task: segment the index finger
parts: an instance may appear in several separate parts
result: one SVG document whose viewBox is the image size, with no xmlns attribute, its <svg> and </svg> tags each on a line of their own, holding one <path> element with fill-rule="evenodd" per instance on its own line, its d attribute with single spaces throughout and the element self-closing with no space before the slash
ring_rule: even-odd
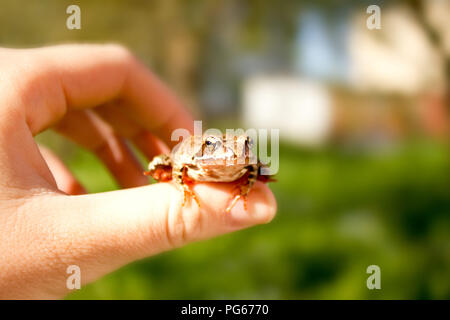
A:
<svg viewBox="0 0 450 320">
<path fill-rule="evenodd" d="M 119 100 L 123 101 L 122 105 L 127 106 L 127 114 L 144 128 L 154 133 L 172 147 L 176 142 L 170 140 L 173 129 L 184 128 L 192 132 L 193 128 L 193 121 L 191 116 L 173 93 L 154 75 L 125 48 L 117 45 L 62 45 L 35 49 L 19 50 L 25 54 L 33 54 L 31 61 L 32 77 L 31 81 L 39 82 L 39 86 L 32 86 L 32 89 L 38 90 L 40 94 L 30 94 L 34 97 L 39 97 L 40 102 L 25 103 L 25 113 L 32 132 L 37 133 L 47 128 L 61 118 L 69 108 L 77 109 L 94 107 L 112 100 Z M 43 108 L 36 108 L 36 103 L 43 104 Z M 63 95 L 63 99 L 54 98 Z M 54 104 L 49 107 L 50 102 Z"/>
</svg>

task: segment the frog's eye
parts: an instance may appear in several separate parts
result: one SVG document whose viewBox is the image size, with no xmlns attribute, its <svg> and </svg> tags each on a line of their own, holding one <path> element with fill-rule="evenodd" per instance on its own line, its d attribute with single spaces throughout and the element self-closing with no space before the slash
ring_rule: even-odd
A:
<svg viewBox="0 0 450 320">
<path fill-rule="evenodd" d="M 220 142 L 216 137 L 212 136 L 210 137 L 208 137 L 205 141 L 205 145 L 210 147 L 211 146 L 217 147 L 215 146 L 220 145 Z"/>
</svg>

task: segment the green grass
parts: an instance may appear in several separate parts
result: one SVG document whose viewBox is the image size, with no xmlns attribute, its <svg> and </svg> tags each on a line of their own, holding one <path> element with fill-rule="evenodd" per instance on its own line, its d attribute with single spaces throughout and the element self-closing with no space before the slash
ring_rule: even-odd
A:
<svg viewBox="0 0 450 320">
<path fill-rule="evenodd" d="M 304 299 L 358 299 L 375 298 L 385 299 L 450 298 L 450 252 L 449 248 L 450 174 L 449 150 L 447 145 L 418 142 L 412 142 L 383 153 L 348 152 L 332 148 L 313 151 L 302 150 L 286 145 L 281 147 L 278 182 L 270 184 L 278 202 L 278 214 L 272 223 L 194 244 L 131 264 L 69 295 L 67 299 L 204 299 L 208 298 L 246 299 L 281 299 L 285 298 Z M 115 188 L 114 182 L 99 162 L 86 152 L 77 149 L 65 159 L 69 166 L 90 191 L 103 191 Z M 366 267 L 372 264 L 381 266 L 381 290 L 367 290 L 366 285 Z"/>
</svg>

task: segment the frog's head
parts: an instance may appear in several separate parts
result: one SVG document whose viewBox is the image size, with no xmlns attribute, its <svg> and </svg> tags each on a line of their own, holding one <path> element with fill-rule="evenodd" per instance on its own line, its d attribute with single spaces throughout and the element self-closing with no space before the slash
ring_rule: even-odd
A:
<svg viewBox="0 0 450 320">
<path fill-rule="evenodd" d="M 195 154 L 194 159 L 197 164 L 206 167 L 210 166 L 212 167 L 226 165 L 226 166 L 245 165 L 252 163 L 253 159 L 252 149 L 253 145 L 252 139 L 246 134 L 237 135 L 233 134 L 228 134 L 224 135 L 204 135 L 202 138 L 202 142 L 201 149 Z"/>
</svg>

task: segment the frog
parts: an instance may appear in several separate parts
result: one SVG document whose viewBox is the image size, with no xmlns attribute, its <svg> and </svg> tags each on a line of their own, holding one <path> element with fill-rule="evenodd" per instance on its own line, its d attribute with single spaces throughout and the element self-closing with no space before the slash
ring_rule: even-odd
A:
<svg viewBox="0 0 450 320">
<path fill-rule="evenodd" d="M 245 211 L 247 208 L 247 197 L 256 181 L 268 182 L 275 181 L 272 177 L 261 175 L 262 164 L 253 153 L 253 140 L 246 134 L 204 134 L 202 135 L 192 135 L 186 138 L 172 150 L 171 154 L 161 154 L 154 157 L 148 165 L 148 171 L 143 173 L 150 176 L 158 182 L 174 181 L 184 194 L 183 201 L 183 207 L 189 198 L 193 198 L 200 208 L 200 202 L 193 189 L 196 182 L 229 182 L 235 184 L 234 195 L 225 211 L 228 213 L 235 205 L 239 199 L 243 199 Z"/>
</svg>

